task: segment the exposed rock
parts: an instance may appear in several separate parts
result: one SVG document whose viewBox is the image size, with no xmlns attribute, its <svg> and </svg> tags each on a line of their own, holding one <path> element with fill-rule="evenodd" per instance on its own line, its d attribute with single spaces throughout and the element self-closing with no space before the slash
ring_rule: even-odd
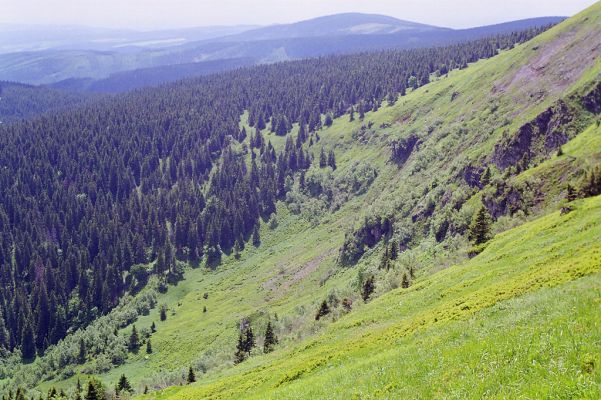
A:
<svg viewBox="0 0 601 400">
<path fill-rule="evenodd" d="M 546 156 L 567 142 L 569 138 L 565 128 L 574 118 L 574 113 L 563 100 L 559 100 L 556 104 L 537 116 L 534 120 L 522 126 L 515 135 L 496 145 L 492 158 L 492 162 L 500 169 L 505 169 L 516 164 L 523 159 L 531 159 L 535 156 L 539 155 Z"/>
<path fill-rule="evenodd" d="M 582 98 L 582 103 L 585 108 L 590 112 L 596 114 L 601 113 L 601 81 L 594 89 Z"/>
<path fill-rule="evenodd" d="M 476 167 L 472 165 L 467 165 L 463 170 L 461 174 L 465 182 L 471 187 L 476 187 L 481 189 L 481 176 L 484 172 L 484 168 L 480 167 Z"/>
</svg>

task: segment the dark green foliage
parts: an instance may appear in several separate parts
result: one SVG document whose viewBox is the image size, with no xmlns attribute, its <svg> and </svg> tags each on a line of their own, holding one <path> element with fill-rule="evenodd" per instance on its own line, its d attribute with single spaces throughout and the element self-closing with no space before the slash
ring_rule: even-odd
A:
<svg viewBox="0 0 601 400">
<path fill-rule="evenodd" d="M 123 392 L 133 393 L 133 389 L 129 381 L 125 375 L 126 374 L 122 374 L 119 379 L 115 389 L 116 394 L 118 395 Z"/>
<path fill-rule="evenodd" d="M 320 168 L 324 168 L 328 165 L 328 161 L 323 147 L 322 146 L 320 153 L 319 162 L 319 166 Z"/>
<path fill-rule="evenodd" d="M 192 367 L 190 365 L 188 372 L 187 379 L 187 383 L 190 384 L 196 382 L 196 378 L 195 373 Z"/>
<path fill-rule="evenodd" d="M 373 275 L 370 275 L 364 282 L 361 289 L 361 293 L 362 299 L 366 302 L 368 301 L 371 295 L 375 289 L 375 279 Z"/>
<path fill-rule="evenodd" d="M 587 197 L 596 196 L 601 194 L 601 165 L 597 165 L 595 168 L 591 169 L 591 171 L 586 175 L 581 184 L 580 190 L 582 197 Z"/>
<path fill-rule="evenodd" d="M 469 235 L 470 239 L 475 245 L 479 245 L 484 243 L 491 239 L 491 229 L 492 219 L 488 210 L 483 204 L 474 217 L 471 225 Z"/>
<path fill-rule="evenodd" d="M 150 338 L 149 338 L 146 343 L 146 352 L 147 354 L 151 354 L 153 352 L 152 347 L 151 341 Z"/>
<path fill-rule="evenodd" d="M 250 356 L 252 350 L 255 346 L 255 339 L 253 331 L 248 321 L 244 320 L 241 324 L 241 328 L 236 349 L 234 362 L 237 364 L 243 361 Z"/>
<path fill-rule="evenodd" d="M 319 320 L 322 317 L 329 314 L 330 313 L 330 309 L 326 300 L 323 300 L 315 316 L 315 320 Z"/>
<path fill-rule="evenodd" d="M 264 353 L 268 353 L 272 351 L 273 351 L 274 347 L 278 342 L 278 340 L 273 330 L 273 328 L 271 322 L 269 321 L 266 328 L 264 343 L 263 349 Z"/>
<path fill-rule="evenodd" d="M 335 155 L 333 150 L 330 150 L 328 156 L 327 164 L 334 170 L 336 170 L 336 162 Z"/>
<path fill-rule="evenodd" d="M 21 352 L 23 360 L 30 360 L 36 357 L 36 350 L 34 340 L 34 335 L 33 330 L 29 321 L 27 321 L 23 328 L 21 336 Z"/>
<path fill-rule="evenodd" d="M 408 275 L 405 271 L 402 276 L 401 287 L 404 288 L 408 288 L 410 285 L 410 280 Z"/>
<path fill-rule="evenodd" d="M 156 333 L 157 329 L 156 331 L 156 325 L 154 321 L 153 321 L 151 325 L 151 333 Z"/>
<path fill-rule="evenodd" d="M 234 363 L 238 364 L 244 361 L 247 357 L 247 355 L 245 351 L 244 336 L 242 332 L 239 335 L 238 342 L 236 348 Z"/>
<path fill-rule="evenodd" d="M 78 361 L 79 364 L 84 364 L 86 361 L 86 356 L 87 352 L 85 342 L 83 338 L 81 338 L 79 342 Z"/>
<path fill-rule="evenodd" d="M 84 399 L 87 400 L 104 400 L 104 390 L 101 382 L 96 379 L 92 378 L 88 383 L 87 390 Z"/>
<path fill-rule="evenodd" d="M 160 317 L 160 321 L 165 321 L 167 318 L 167 306 L 164 304 L 163 303 L 160 307 L 159 311 Z"/>
<path fill-rule="evenodd" d="M 137 326 L 133 325 L 131 334 L 130 335 L 128 345 L 128 350 L 132 352 L 136 352 L 139 350 L 140 344 L 139 336 L 137 332 L 136 327 Z"/>
<path fill-rule="evenodd" d="M 332 113 L 327 113 L 325 117 L 324 124 L 326 127 L 330 127 L 333 123 Z"/>
<path fill-rule="evenodd" d="M 259 226 L 258 224 L 254 226 L 253 231 L 252 238 L 252 242 L 253 246 L 258 247 L 259 247 L 261 242 L 260 237 L 259 230 Z"/>
<path fill-rule="evenodd" d="M 390 260 L 391 260 L 389 252 L 389 247 L 385 244 L 384 249 L 384 250 L 382 254 L 380 262 L 379 269 L 388 270 L 390 269 Z"/>
</svg>

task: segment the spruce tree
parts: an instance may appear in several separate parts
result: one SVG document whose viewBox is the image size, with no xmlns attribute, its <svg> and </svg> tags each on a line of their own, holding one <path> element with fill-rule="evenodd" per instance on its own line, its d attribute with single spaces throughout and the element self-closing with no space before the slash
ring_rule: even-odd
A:
<svg viewBox="0 0 601 400">
<path fill-rule="evenodd" d="M 147 354 L 151 354 L 153 352 L 150 338 L 149 338 L 146 343 L 146 352 Z"/>
<path fill-rule="evenodd" d="M 260 238 L 259 229 L 258 223 L 254 226 L 253 230 L 252 239 L 253 246 L 258 247 L 259 247 L 261 242 Z"/>
<path fill-rule="evenodd" d="M 79 342 L 78 361 L 79 364 L 84 364 L 86 360 L 86 349 L 85 342 L 83 338 L 80 338 Z"/>
<path fill-rule="evenodd" d="M 472 222 L 470 229 L 470 238 L 476 246 L 484 243 L 491 239 L 490 229 L 491 230 L 492 219 L 488 210 L 483 204 L 480 209 L 476 214 Z"/>
<path fill-rule="evenodd" d="M 156 325 L 154 321 L 153 321 L 151 325 L 151 331 L 152 333 L 156 333 L 157 329 L 156 331 Z"/>
<path fill-rule="evenodd" d="M 236 348 L 234 363 L 238 364 L 244 361 L 246 358 L 245 343 L 243 334 L 242 331 L 239 335 L 238 342 Z"/>
<path fill-rule="evenodd" d="M 328 162 L 327 160 L 328 166 L 329 166 L 333 169 L 331 170 L 336 170 L 337 167 L 336 164 L 335 154 L 333 150 L 330 150 L 328 156 Z"/>
<path fill-rule="evenodd" d="M 190 365 L 187 378 L 187 383 L 190 384 L 196 382 L 196 379 L 194 371 L 192 367 Z"/>
<path fill-rule="evenodd" d="M 328 161 L 323 147 L 322 145 L 320 153 L 319 164 L 320 168 L 324 168 L 328 165 Z"/>
<path fill-rule="evenodd" d="M 245 331 L 244 348 L 245 352 L 249 355 L 254 347 L 255 347 L 255 339 L 253 331 L 251 326 L 248 326 Z"/>
<path fill-rule="evenodd" d="M 409 278 L 407 272 L 404 272 L 402 278 L 401 287 L 403 288 L 407 288 L 411 285 L 410 284 Z"/>
<path fill-rule="evenodd" d="M 140 345 L 139 340 L 139 336 L 137 332 L 136 327 L 134 324 L 132 330 L 129 340 L 128 347 L 129 351 L 133 352 L 137 352 L 139 348 Z"/>
<path fill-rule="evenodd" d="M 23 327 L 21 339 L 21 348 L 22 358 L 25 360 L 30 360 L 35 358 L 36 354 L 36 349 L 34 339 L 33 329 L 29 320 L 28 319 Z"/>
<path fill-rule="evenodd" d="M 382 254 L 380 262 L 379 269 L 385 270 L 389 270 L 390 268 L 390 260 L 389 249 L 387 245 L 384 245 L 384 250 Z"/>
<path fill-rule="evenodd" d="M 126 374 L 122 374 L 119 379 L 115 389 L 116 394 L 118 395 L 123 392 L 133 393 L 133 389 L 129 381 L 125 375 Z"/>
<path fill-rule="evenodd" d="M 366 302 L 368 301 L 371 295 L 375 289 L 375 280 L 373 275 L 372 275 L 366 279 L 362 286 L 361 295 L 363 300 Z"/>
<path fill-rule="evenodd" d="M 10 347 L 9 346 L 10 341 L 8 329 L 6 327 L 4 319 L 1 308 L 0 310 L 0 354 L 3 349 L 6 350 Z"/>
<path fill-rule="evenodd" d="M 88 384 L 87 391 L 85 396 L 85 400 L 102 400 L 104 399 L 104 395 L 102 385 L 99 381 L 93 378 L 88 382 Z"/>
<path fill-rule="evenodd" d="M 268 353 L 272 351 L 273 351 L 274 346 L 278 343 L 278 340 L 273 330 L 273 328 L 271 322 L 269 321 L 266 328 L 264 343 L 264 353 Z"/>
<path fill-rule="evenodd" d="M 315 320 L 319 320 L 322 317 L 330 313 L 330 310 L 326 300 L 323 300 L 316 314 L 315 319 Z"/>
</svg>

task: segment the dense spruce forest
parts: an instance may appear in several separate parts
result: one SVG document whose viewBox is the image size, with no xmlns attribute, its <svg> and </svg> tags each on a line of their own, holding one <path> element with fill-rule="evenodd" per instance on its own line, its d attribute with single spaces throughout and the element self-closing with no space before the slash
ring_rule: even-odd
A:
<svg viewBox="0 0 601 400">
<path fill-rule="evenodd" d="M 406 50 L 331 57 L 247 68 L 184 81 L 156 89 L 145 89 L 84 105 L 79 108 L 0 127 L 0 345 L 6 351 L 20 349 L 23 360 L 31 360 L 64 337 L 114 308 L 123 294 L 139 292 L 151 275 L 159 276 L 164 285 L 182 278 L 184 262 L 216 267 L 223 252 L 239 251 L 247 245 L 260 246 L 258 225 L 261 218 L 267 219 L 275 210 L 275 202 L 285 196 L 291 179 L 299 179 L 314 160 L 308 148 L 320 126 L 345 113 L 357 118 L 408 91 L 428 83 L 432 74 L 442 75 L 536 36 L 546 27 L 441 48 Z M 278 153 L 261 132 L 267 129 L 285 137 L 296 123 L 301 127 L 294 140 L 290 135 L 284 150 Z M 240 128 L 240 115 L 248 111 L 252 133 Z M 335 165 L 333 156 L 323 164 Z"/>
</svg>

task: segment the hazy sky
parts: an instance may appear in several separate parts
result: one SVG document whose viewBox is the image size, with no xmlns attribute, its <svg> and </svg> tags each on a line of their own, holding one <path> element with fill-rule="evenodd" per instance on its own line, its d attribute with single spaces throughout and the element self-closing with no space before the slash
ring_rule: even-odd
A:
<svg viewBox="0 0 601 400">
<path fill-rule="evenodd" d="M 323 15 L 345 12 L 360 12 L 384 14 L 412 21 L 450 27 L 469 27 L 538 16 L 572 15 L 592 4 L 596 0 L 291 0 L 73 0 L 0 0 L 0 23 L 31 24 L 75 24 L 92 26 L 143 29 L 217 25 L 257 24 L 261 25 L 291 22 Z"/>
</svg>

